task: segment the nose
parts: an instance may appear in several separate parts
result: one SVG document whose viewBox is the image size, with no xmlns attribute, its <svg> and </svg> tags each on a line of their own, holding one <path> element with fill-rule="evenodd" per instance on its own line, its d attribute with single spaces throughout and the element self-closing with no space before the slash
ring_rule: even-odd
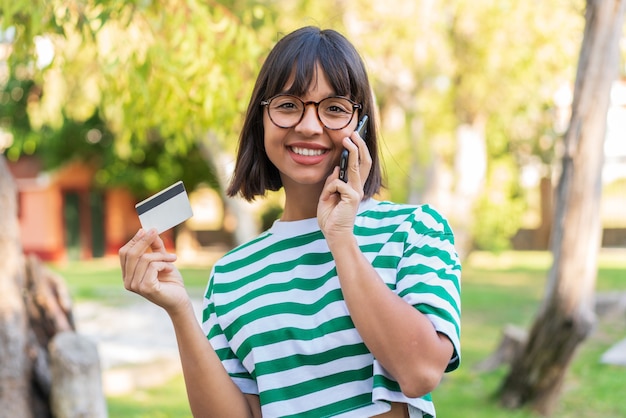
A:
<svg viewBox="0 0 626 418">
<path fill-rule="evenodd" d="M 295 127 L 296 131 L 305 135 L 309 136 L 321 133 L 323 130 L 323 126 L 318 117 L 317 113 L 317 109 L 314 103 L 306 105 L 303 116 L 301 120 Z"/>
</svg>

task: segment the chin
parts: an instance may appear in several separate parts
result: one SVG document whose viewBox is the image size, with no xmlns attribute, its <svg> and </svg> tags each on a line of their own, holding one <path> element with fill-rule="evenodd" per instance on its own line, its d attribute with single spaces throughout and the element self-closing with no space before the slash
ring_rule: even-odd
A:
<svg viewBox="0 0 626 418">
<path fill-rule="evenodd" d="M 291 177 L 289 183 L 295 186 L 316 186 L 323 187 L 326 177 L 303 177 L 295 178 Z"/>
</svg>

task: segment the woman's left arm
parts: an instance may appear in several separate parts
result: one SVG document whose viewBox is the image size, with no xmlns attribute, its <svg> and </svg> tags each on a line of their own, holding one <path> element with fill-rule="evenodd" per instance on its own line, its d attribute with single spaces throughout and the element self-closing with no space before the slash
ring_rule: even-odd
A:
<svg viewBox="0 0 626 418">
<path fill-rule="evenodd" d="M 344 298 L 353 321 L 368 348 L 383 367 L 396 379 L 405 395 L 409 397 L 418 397 L 430 392 L 438 385 L 449 363 L 454 351 L 453 345 L 448 337 L 438 332 L 426 316 L 389 289 L 360 250 L 353 235 L 348 235 L 341 239 L 336 239 L 328 243 L 336 261 L 336 267 Z"/>
<path fill-rule="evenodd" d="M 405 395 L 409 397 L 419 397 L 432 391 L 439 383 L 454 352 L 454 346 L 448 337 L 438 332 L 426 316 L 389 289 L 360 250 L 353 232 L 354 222 L 359 204 L 363 197 L 363 187 L 371 166 L 371 159 L 366 144 L 356 133 L 344 140 L 344 147 L 350 150 L 348 184 L 339 180 L 337 169 L 327 180 L 318 205 L 318 221 L 334 258 L 344 298 L 354 323 L 369 350 L 386 370 L 396 379 Z"/>
</svg>

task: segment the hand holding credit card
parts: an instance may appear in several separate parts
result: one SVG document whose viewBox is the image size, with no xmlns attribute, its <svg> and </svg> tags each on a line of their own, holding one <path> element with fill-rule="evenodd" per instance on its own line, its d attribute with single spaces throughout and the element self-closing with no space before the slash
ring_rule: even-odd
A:
<svg viewBox="0 0 626 418">
<path fill-rule="evenodd" d="M 156 228 L 159 234 L 181 223 L 190 218 L 193 214 L 186 190 L 182 181 L 178 181 L 177 183 L 136 204 L 135 206 L 142 228 L 146 230 Z"/>
</svg>

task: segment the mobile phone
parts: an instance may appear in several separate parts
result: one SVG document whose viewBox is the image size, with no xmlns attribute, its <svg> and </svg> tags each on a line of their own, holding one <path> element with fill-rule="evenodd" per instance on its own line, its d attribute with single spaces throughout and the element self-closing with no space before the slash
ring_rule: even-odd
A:
<svg viewBox="0 0 626 418">
<path fill-rule="evenodd" d="M 366 139 L 367 131 L 367 127 L 368 115 L 364 115 L 359 122 L 359 123 L 355 131 L 358 133 L 361 138 L 365 140 Z"/>
<path fill-rule="evenodd" d="M 349 152 L 347 149 L 343 149 L 341 154 L 340 161 L 339 178 L 343 181 L 347 183 L 347 168 L 348 162 Z"/>
<path fill-rule="evenodd" d="M 342 181 L 347 182 L 347 170 L 349 153 L 348 150 L 344 149 L 341 154 L 340 160 L 340 164 L 339 177 Z M 358 133 L 361 138 L 365 139 L 367 132 L 367 125 L 368 115 L 364 115 L 359 122 L 355 131 Z"/>
</svg>

